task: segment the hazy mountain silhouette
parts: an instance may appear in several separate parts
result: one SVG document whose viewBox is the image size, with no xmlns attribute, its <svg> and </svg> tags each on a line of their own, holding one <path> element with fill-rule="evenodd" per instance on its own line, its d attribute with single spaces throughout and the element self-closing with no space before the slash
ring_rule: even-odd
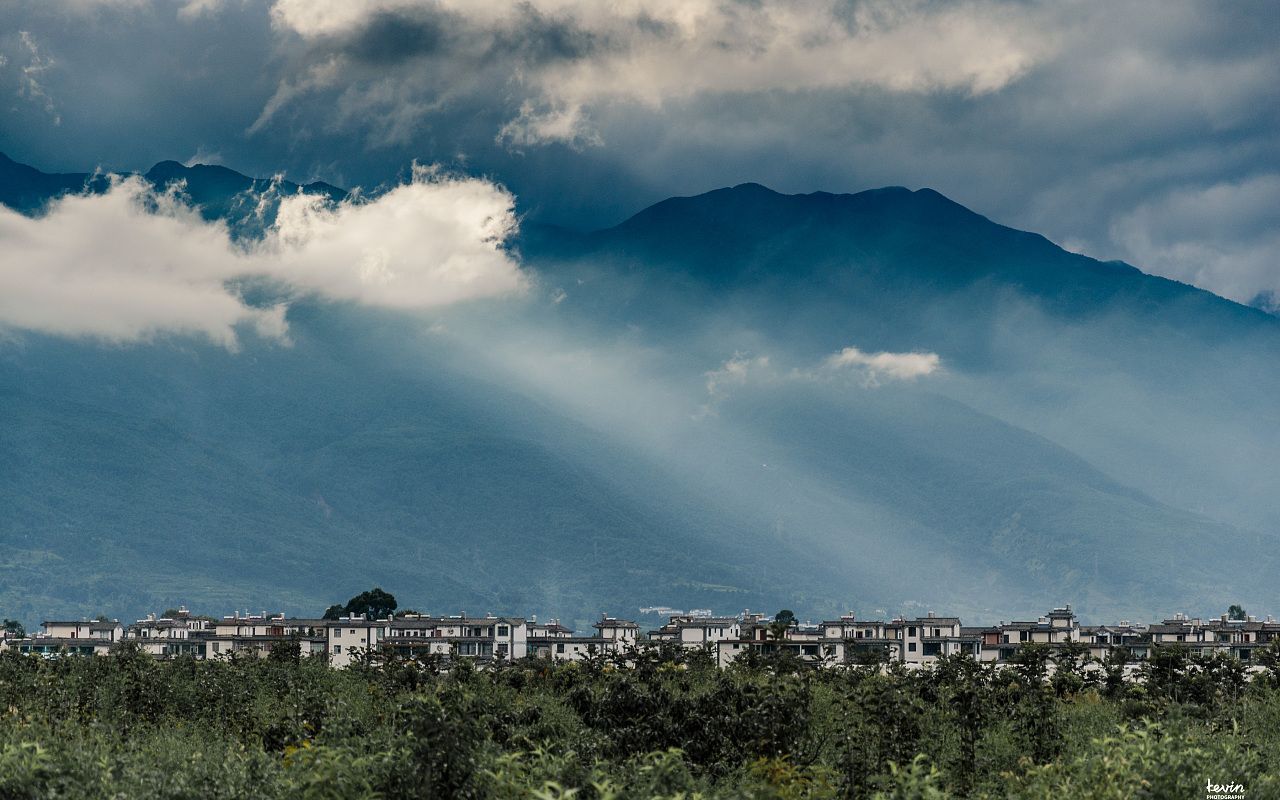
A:
<svg viewBox="0 0 1280 800">
<path fill-rule="evenodd" d="M 100 191 L 107 183 L 106 176 L 97 176 L 91 173 L 44 173 L 30 166 L 16 162 L 0 152 L 0 204 L 25 212 L 37 211 L 52 198 L 89 189 Z"/>
<path fill-rule="evenodd" d="M 0 348 L 0 404 L 11 423 L 0 432 L 0 539 L 7 552 L 0 604 L 16 613 L 83 613 L 190 602 L 225 608 L 263 604 L 315 611 L 376 581 L 417 607 L 588 615 L 603 609 L 627 615 L 640 605 L 794 608 L 802 614 L 934 607 L 985 616 L 1035 612 L 1067 600 L 1093 615 L 1266 606 L 1280 511 L 1274 488 L 1280 320 L 1191 287 L 1064 251 L 1042 237 L 998 225 L 930 190 L 882 189 L 850 195 L 783 195 L 751 183 L 654 205 L 613 228 L 585 233 L 527 223 L 515 247 L 538 280 L 532 299 L 443 313 L 443 337 L 415 318 L 300 302 L 289 311 L 293 347 L 248 341 L 239 354 L 184 340 L 121 348 L 22 334 Z M 160 163 L 144 176 L 160 187 L 179 179 L 206 216 L 235 218 L 268 185 L 223 168 Z M 836 371 L 824 359 L 845 348 L 939 353 L 943 371 L 912 383 Z M 29 214 L 87 177 L 49 176 L 1 160 L 0 200 Z M 761 372 L 715 377 L 732 357 Z M 342 198 L 342 189 L 314 183 L 303 189 Z"/>
</svg>

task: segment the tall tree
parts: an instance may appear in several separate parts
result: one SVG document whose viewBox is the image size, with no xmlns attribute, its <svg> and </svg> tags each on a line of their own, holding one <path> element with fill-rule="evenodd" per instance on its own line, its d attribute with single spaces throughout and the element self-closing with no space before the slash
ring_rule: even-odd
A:
<svg viewBox="0 0 1280 800">
<path fill-rule="evenodd" d="M 797 621 L 793 612 L 788 609 L 782 609 L 775 616 L 774 621 L 769 624 L 769 630 L 773 639 L 778 640 L 782 640 L 785 636 L 787 630 L 795 625 Z"/>
<path fill-rule="evenodd" d="M 345 612 L 346 608 L 343 604 L 335 604 L 328 607 L 324 613 L 322 618 L 328 620 L 333 620 L 341 618 Z"/>
<path fill-rule="evenodd" d="M 344 606 L 332 605 L 324 613 L 323 619 L 337 619 L 346 614 L 364 615 L 371 619 L 377 619 L 392 616 L 398 605 L 394 596 L 378 587 L 376 587 L 351 598 Z"/>
</svg>

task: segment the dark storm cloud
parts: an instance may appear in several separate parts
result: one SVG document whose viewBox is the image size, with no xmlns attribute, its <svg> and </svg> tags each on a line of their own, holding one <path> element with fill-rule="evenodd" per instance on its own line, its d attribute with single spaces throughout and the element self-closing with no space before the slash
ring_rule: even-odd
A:
<svg viewBox="0 0 1280 800">
<path fill-rule="evenodd" d="M 522 5 L 513 10 L 510 22 L 502 28 L 492 29 L 475 25 L 463 15 L 433 6 L 378 11 L 353 28 L 320 38 L 308 52 L 310 58 L 341 56 L 359 64 L 383 68 L 402 66 L 417 59 L 447 57 L 489 64 L 498 61 L 533 66 L 559 60 L 581 59 L 609 44 L 605 38 L 580 28 L 571 20 L 542 13 L 532 6 Z"/>
<path fill-rule="evenodd" d="M 373 15 L 367 23 L 331 48 L 342 52 L 354 59 L 375 66 L 396 65 L 410 59 L 447 53 L 451 37 L 450 29 L 460 21 L 454 16 L 431 10 L 424 10 L 415 14 L 386 12 Z"/>
<path fill-rule="evenodd" d="M 212 153 L 241 170 L 374 186 L 391 180 L 412 160 L 441 161 L 502 180 L 535 217 L 582 227 L 606 224 L 661 197 L 756 179 L 785 191 L 851 191 L 884 184 L 929 185 L 1002 222 L 1042 232 L 1064 245 L 1194 282 L 1242 300 L 1280 285 L 1275 188 L 1280 166 L 1280 18 L 1266 2 L 1212 7 L 1174 2 L 1050 4 L 981 2 L 934 5 L 916 2 L 764 3 L 714 2 L 598 4 L 568 0 L 507 4 L 370 0 L 366 2 L 207 2 L 193 6 L 83 0 L 59 5 L 27 3 L 7 8 L 5 30 L 26 32 L 39 61 L 15 32 L 0 36 L 0 150 L 47 168 L 146 167 L 156 160 Z"/>
</svg>

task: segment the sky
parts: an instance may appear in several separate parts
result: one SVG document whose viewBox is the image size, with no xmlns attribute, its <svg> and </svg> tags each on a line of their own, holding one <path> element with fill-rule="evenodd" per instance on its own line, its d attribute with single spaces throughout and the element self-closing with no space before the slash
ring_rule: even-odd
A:
<svg viewBox="0 0 1280 800">
<path fill-rule="evenodd" d="M 1105 2 L 658 0 L 533 0 L 521 4 L 483 0 L 0 0 L 0 152 L 48 171 L 144 170 L 161 159 L 223 164 L 247 173 L 375 189 L 415 183 L 415 162 L 496 186 L 482 204 L 502 212 L 510 195 L 519 217 L 586 229 L 611 225 L 657 200 L 755 180 L 782 192 L 849 192 L 889 185 L 932 188 L 1002 223 L 1042 233 L 1064 247 L 1182 280 L 1244 302 L 1280 288 L 1280 13 L 1273 3 Z M 518 282 L 506 264 L 494 262 L 490 278 Z"/>
</svg>

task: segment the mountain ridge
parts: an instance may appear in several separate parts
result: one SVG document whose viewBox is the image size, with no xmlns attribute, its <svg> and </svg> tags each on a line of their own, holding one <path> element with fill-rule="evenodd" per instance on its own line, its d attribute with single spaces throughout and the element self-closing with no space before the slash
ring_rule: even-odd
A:
<svg viewBox="0 0 1280 800">
<path fill-rule="evenodd" d="M 561 226 L 530 223 L 536 229 L 554 230 L 556 235 L 605 242 L 614 236 L 653 223 L 657 217 L 698 215 L 709 205 L 728 199 L 732 208 L 742 206 L 742 198 L 765 199 L 772 203 L 818 202 L 846 206 L 841 211 L 858 213 L 870 211 L 879 216 L 895 215 L 906 209 L 906 220 L 937 226 L 939 217 L 926 217 L 930 212 L 943 211 L 942 221 L 978 222 L 996 227 L 1041 246 L 1082 260 L 1077 263 L 1108 274 L 1111 269 L 1128 276 L 1139 275 L 1212 296 L 1268 323 L 1275 317 L 1257 305 L 1241 303 L 1185 282 L 1148 273 L 1122 260 L 1101 260 L 1065 250 L 1041 234 L 1001 225 L 928 186 L 915 190 L 895 185 L 842 193 L 822 191 L 786 195 L 754 181 L 712 189 L 693 195 L 670 197 L 639 210 L 617 224 L 580 233 Z M 264 191 L 278 179 L 251 177 L 223 165 L 189 164 L 164 159 L 138 175 L 159 188 L 184 180 L 193 203 L 204 208 L 211 219 L 227 215 L 230 196 L 248 191 Z M 109 172 L 47 173 L 0 153 L 0 203 L 26 212 L 63 193 L 89 188 L 92 192 L 104 190 Z M 279 187 L 288 193 L 301 191 L 340 200 L 348 196 L 349 191 L 320 180 L 304 184 L 280 178 Z M 32 183 L 49 188 L 46 192 L 16 196 L 10 186 Z"/>
<path fill-rule="evenodd" d="M 0 605 L 33 613 L 97 613 L 110 601 L 135 611 L 179 602 L 315 610 L 379 581 L 416 605 L 589 616 L 643 606 L 795 608 L 800 614 L 925 605 L 965 613 L 1031 614 L 1068 600 L 1088 616 L 1264 602 L 1280 511 L 1265 490 L 1280 350 L 1273 318 L 1205 292 L 1062 250 L 1037 234 L 1006 228 L 931 190 L 891 187 L 852 194 L 782 195 L 755 183 L 657 203 L 612 227 L 582 234 L 527 221 L 514 244 L 535 284 L 524 299 L 415 316 L 297 301 L 288 310 L 292 347 L 249 340 L 238 354 L 179 338 L 119 349 L 22 333 L 0 345 L 0 404 L 17 423 L 0 432 L 0 542 L 16 555 L 0 567 Z M 270 185 L 228 169 L 160 162 L 146 178 L 159 187 L 180 179 L 207 218 L 239 214 L 236 198 Z M 852 345 L 867 353 L 936 352 L 942 369 L 913 381 L 833 366 L 829 357 Z M 163 579 L 148 577 L 156 552 L 192 552 L 195 563 L 166 558 Z M 78 582 L 65 569 L 78 559 L 89 563 Z M 69 178 L 45 181 L 50 192 L 68 191 Z"/>
</svg>

